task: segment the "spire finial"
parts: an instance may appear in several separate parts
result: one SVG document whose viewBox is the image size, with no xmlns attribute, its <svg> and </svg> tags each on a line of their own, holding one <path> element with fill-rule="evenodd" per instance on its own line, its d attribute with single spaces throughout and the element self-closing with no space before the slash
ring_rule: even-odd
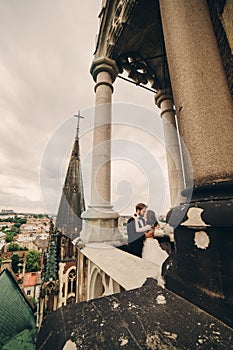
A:
<svg viewBox="0 0 233 350">
<path fill-rule="evenodd" d="M 76 114 L 73 116 L 77 118 L 76 136 L 76 139 L 80 138 L 79 137 L 79 131 L 80 119 L 85 117 L 81 116 L 80 111 L 79 109 L 78 114 Z"/>
</svg>

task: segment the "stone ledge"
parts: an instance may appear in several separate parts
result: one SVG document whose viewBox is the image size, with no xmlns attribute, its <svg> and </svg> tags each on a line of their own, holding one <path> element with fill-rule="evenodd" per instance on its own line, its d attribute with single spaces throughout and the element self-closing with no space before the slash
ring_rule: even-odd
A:
<svg viewBox="0 0 233 350">
<path fill-rule="evenodd" d="M 138 348 L 143 350 L 154 349 L 183 349 L 196 350 L 213 349 L 230 350 L 233 340 L 233 330 L 215 318 L 170 291 L 159 288 L 155 280 L 149 279 L 145 285 L 141 288 L 89 301 L 62 307 L 45 318 L 37 340 L 37 350 L 67 350 L 69 345 L 73 349 L 91 350 L 95 348 L 100 350 L 119 349 L 130 350 Z"/>
<path fill-rule="evenodd" d="M 160 271 L 160 267 L 150 262 L 137 257 L 133 255 L 118 249 L 114 247 L 109 244 L 103 243 L 92 243 L 85 246 L 81 251 L 84 256 L 85 256 L 120 285 L 126 290 L 134 289 L 142 286 L 145 282 L 148 277 L 158 278 Z M 138 273 L 134 273 L 135 270 Z"/>
</svg>

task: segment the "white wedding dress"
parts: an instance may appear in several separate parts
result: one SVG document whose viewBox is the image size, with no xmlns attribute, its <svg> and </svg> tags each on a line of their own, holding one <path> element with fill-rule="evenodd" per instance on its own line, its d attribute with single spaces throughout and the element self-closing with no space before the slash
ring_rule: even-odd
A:
<svg viewBox="0 0 233 350">
<path fill-rule="evenodd" d="M 144 244 L 142 254 L 142 258 L 155 264 L 160 267 L 160 277 L 161 275 L 162 269 L 162 265 L 167 258 L 168 256 L 167 252 L 161 248 L 157 240 L 153 238 L 146 238 L 144 242 Z"/>
</svg>

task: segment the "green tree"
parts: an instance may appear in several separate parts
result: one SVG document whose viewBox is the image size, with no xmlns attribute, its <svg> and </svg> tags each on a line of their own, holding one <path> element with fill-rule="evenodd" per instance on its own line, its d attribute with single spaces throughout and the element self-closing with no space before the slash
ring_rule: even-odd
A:
<svg viewBox="0 0 233 350">
<path fill-rule="evenodd" d="M 40 269 L 40 252 L 36 250 L 30 250 L 26 255 L 26 272 L 32 272 L 39 271 Z"/>
<path fill-rule="evenodd" d="M 10 222 L 14 221 L 13 217 L 9 217 L 7 218 L 1 218 L 0 221 L 3 222 L 3 221 L 6 222 Z"/>
<path fill-rule="evenodd" d="M 12 227 L 5 231 L 5 233 L 10 233 L 14 235 L 15 237 L 19 232 L 20 234 L 20 229 L 14 226 L 12 226 Z"/>
<path fill-rule="evenodd" d="M 34 308 L 36 308 L 37 304 L 37 303 L 34 297 L 29 297 L 30 302 L 33 304 Z"/>
<path fill-rule="evenodd" d="M 13 241 L 13 239 L 14 235 L 11 233 L 6 233 L 6 236 L 5 241 L 8 243 Z"/>
<path fill-rule="evenodd" d="M 15 225 L 11 227 L 11 231 L 15 233 L 15 235 L 19 233 L 20 233 L 20 228 L 15 226 Z"/>
<path fill-rule="evenodd" d="M 11 262 L 12 260 L 11 264 L 12 270 L 15 272 L 13 273 L 18 273 L 19 268 L 18 265 L 20 261 L 20 258 L 18 254 L 13 254 L 11 258 Z"/>
<path fill-rule="evenodd" d="M 23 251 L 28 251 L 28 248 L 24 246 L 25 247 L 21 247 L 20 250 Z"/>
<path fill-rule="evenodd" d="M 24 218 L 22 218 L 16 217 L 14 220 L 14 227 L 18 228 L 19 229 L 21 225 L 26 223 L 28 221 Z"/>
<path fill-rule="evenodd" d="M 8 247 L 8 251 L 19 251 L 20 249 L 19 245 L 17 243 L 13 242 L 11 242 Z"/>
</svg>

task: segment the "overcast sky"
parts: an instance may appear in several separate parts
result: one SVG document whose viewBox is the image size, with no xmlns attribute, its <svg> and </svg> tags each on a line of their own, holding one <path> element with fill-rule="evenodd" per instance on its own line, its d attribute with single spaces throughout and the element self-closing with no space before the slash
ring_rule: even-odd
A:
<svg viewBox="0 0 233 350">
<path fill-rule="evenodd" d="M 61 194 L 67 164 L 75 134 L 75 120 L 71 117 L 79 108 L 86 117 L 81 123 L 81 143 L 83 174 L 86 200 L 89 204 L 90 190 L 90 157 L 93 120 L 94 93 L 93 88 L 94 84 L 89 71 L 98 30 L 98 15 L 102 1 L 94 0 L 0 0 L 0 21 L 1 25 L 0 38 L 0 111 L 1 115 L 0 136 L 0 163 L 1 167 L 0 182 L 0 208 L 13 209 L 17 211 L 44 212 L 48 211 L 56 213 Z M 145 201 L 158 212 L 165 212 L 169 207 L 165 155 L 163 145 L 163 135 L 160 116 L 154 105 L 153 94 L 143 89 L 118 79 L 115 84 L 113 115 L 113 149 L 112 188 L 113 204 L 122 213 L 131 213 L 136 202 Z"/>
</svg>

